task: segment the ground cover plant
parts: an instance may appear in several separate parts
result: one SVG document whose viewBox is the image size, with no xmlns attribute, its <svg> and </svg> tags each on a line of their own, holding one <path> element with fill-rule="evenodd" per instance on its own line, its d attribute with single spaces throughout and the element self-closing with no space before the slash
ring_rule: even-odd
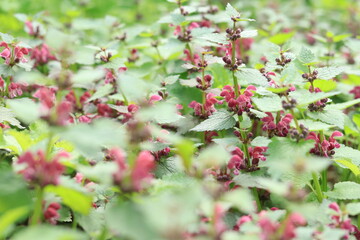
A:
<svg viewBox="0 0 360 240">
<path fill-rule="evenodd" d="M 360 239 L 360 32 L 360 2 L 325 0 L 319 1 L 198 1 L 192 0 L 144 1 L 107 1 L 87 0 L 49 1 L 6 1 L 0 8 L 0 73 L 0 239 L 28 240 L 39 239 L 99 239 L 139 240 L 212 239 L 220 240 L 251 239 L 273 240 L 308 239 Z"/>
</svg>

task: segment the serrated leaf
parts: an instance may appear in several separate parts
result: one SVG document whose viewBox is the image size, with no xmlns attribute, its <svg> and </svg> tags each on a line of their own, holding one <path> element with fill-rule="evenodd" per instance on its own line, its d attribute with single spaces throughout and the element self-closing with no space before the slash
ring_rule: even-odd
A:
<svg viewBox="0 0 360 240">
<path fill-rule="evenodd" d="M 300 53 L 299 52 L 298 58 L 301 62 L 305 63 L 309 63 L 314 61 L 315 57 L 314 53 L 309 49 L 305 47 L 302 47 Z"/>
<path fill-rule="evenodd" d="M 319 121 L 315 121 L 310 119 L 300 119 L 302 120 L 298 120 L 299 124 L 303 124 L 309 131 L 314 131 L 327 130 L 331 128 L 335 127 L 335 125 L 330 125 Z M 295 126 L 295 123 L 293 122 L 290 124 L 293 126 Z"/>
<path fill-rule="evenodd" d="M 286 42 L 291 38 L 293 37 L 294 33 L 295 32 L 290 32 L 286 33 L 279 33 L 269 38 L 269 41 L 275 44 L 280 45 L 284 44 Z"/>
<path fill-rule="evenodd" d="M 20 123 L 15 117 L 15 113 L 10 109 L 2 107 L 0 107 L 0 123 L 7 122 L 10 124 L 19 128 L 23 128 Z"/>
<path fill-rule="evenodd" d="M 89 102 L 99 98 L 106 96 L 112 92 L 113 90 L 113 86 L 111 84 L 107 84 L 97 89 L 96 92 L 86 101 Z"/>
<path fill-rule="evenodd" d="M 266 112 L 276 112 L 282 110 L 282 105 L 280 97 L 277 95 L 274 95 L 270 96 L 266 96 L 261 98 L 257 97 L 253 97 L 252 100 L 253 102 L 261 111 Z"/>
<path fill-rule="evenodd" d="M 252 84 L 262 86 L 268 86 L 268 82 L 265 76 L 262 75 L 259 70 L 255 69 L 247 68 L 241 68 L 236 74 L 237 78 L 240 80 L 240 84 L 244 84 L 245 83 L 247 85 Z"/>
<path fill-rule="evenodd" d="M 260 136 L 258 136 L 252 140 L 251 143 L 252 146 L 259 146 L 264 147 L 268 146 L 271 141 L 271 140 L 266 137 Z"/>
<path fill-rule="evenodd" d="M 228 44 L 228 41 L 225 35 L 224 34 L 214 33 L 209 33 L 211 34 L 206 34 L 199 37 L 197 38 L 201 39 L 211 42 L 219 44 Z"/>
<path fill-rule="evenodd" d="M 346 182 L 340 182 L 335 184 L 333 189 L 334 190 L 323 193 L 326 195 L 330 198 L 337 199 L 345 200 L 356 199 L 360 199 L 360 184 L 353 182 L 348 181 Z"/>
<path fill-rule="evenodd" d="M 228 129 L 234 127 L 237 121 L 233 118 L 233 114 L 229 112 L 225 111 L 219 110 L 212 115 L 207 119 L 202 122 L 198 125 L 191 129 L 190 131 L 196 131 L 200 132 L 205 131 L 214 131 Z"/>
<path fill-rule="evenodd" d="M 240 18 L 240 16 L 241 14 L 234 8 L 232 6 L 229 2 L 226 7 L 226 14 L 231 18 Z"/>
<path fill-rule="evenodd" d="M 297 101 L 297 105 L 300 106 L 304 106 L 315 102 L 320 100 L 324 98 L 327 98 L 338 94 L 341 92 L 324 92 L 312 93 L 304 89 L 301 89 L 294 91 L 289 94 L 291 98 L 295 98 Z"/>
<path fill-rule="evenodd" d="M 342 103 L 328 105 L 327 107 L 330 109 L 332 109 L 343 110 L 359 103 L 360 103 L 360 98 L 359 98 L 357 99 L 356 99 Z"/>
<path fill-rule="evenodd" d="M 342 143 L 339 148 L 335 150 L 335 153 L 333 157 L 335 160 L 338 159 L 350 159 L 354 165 L 360 166 L 360 151 L 344 145 Z"/>
<path fill-rule="evenodd" d="M 325 108 L 323 111 L 319 112 L 308 112 L 307 115 L 311 118 L 315 120 L 319 120 L 329 124 L 335 125 L 342 129 L 344 128 L 345 119 L 345 115 L 342 111 L 334 109 L 329 109 Z"/>
<path fill-rule="evenodd" d="M 240 33 L 241 38 L 252 38 L 258 35 L 258 34 L 257 30 L 245 30 Z"/>
<path fill-rule="evenodd" d="M 333 78 L 340 74 L 341 73 L 345 70 L 343 67 L 322 67 L 324 68 L 319 68 L 315 69 L 318 71 L 318 79 L 328 80 Z"/>
</svg>

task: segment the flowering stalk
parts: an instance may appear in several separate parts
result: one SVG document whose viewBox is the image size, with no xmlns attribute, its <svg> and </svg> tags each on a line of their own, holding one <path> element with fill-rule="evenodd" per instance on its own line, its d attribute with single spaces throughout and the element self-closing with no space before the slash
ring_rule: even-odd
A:
<svg viewBox="0 0 360 240">
<path fill-rule="evenodd" d="M 321 184 L 322 182 L 321 187 L 323 192 L 326 192 L 327 190 L 327 169 L 324 169 L 321 174 L 322 181 Z M 320 140 L 320 142 L 323 142 L 325 138 L 324 139 L 324 134 L 322 130 L 321 130 L 319 134 Z"/>
<path fill-rule="evenodd" d="M 35 203 L 34 210 L 32 217 L 30 219 L 30 225 L 36 225 L 40 223 L 42 219 L 42 207 L 44 192 L 42 187 L 37 185 L 35 188 L 36 195 L 36 199 Z"/>
<path fill-rule="evenodd" d="M 315 194 L 317 198 L 319 203 L 322 203 L 324 197 L 323 194 L 318 178 L 318 174 L 316 172 L 312 172 L 312 176 L 314 184 L 315 190 Z"/>
</svg>

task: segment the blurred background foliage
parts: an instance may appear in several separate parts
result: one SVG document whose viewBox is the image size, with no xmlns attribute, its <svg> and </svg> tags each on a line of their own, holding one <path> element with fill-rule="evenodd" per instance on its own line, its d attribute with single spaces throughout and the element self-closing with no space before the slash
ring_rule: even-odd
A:
<svg viewBox="0 0 360 240">
<path fill-rule="evenodd" d="M 115 16 L 120 20 L 128 25 L 130 25 L 142 23 L 146 25 L 150 25 L 156 21 L 164 13 L 174 9 L 174 5 L 171 1 L 161 0 L 2 0 L 0 6 L 0 32 L 5 32 L 19 36 L 24 35 L 23 24 L 13 16 L 17 13 L 23 13 L 32 16 L 41 12 L 54 17 L 65 23 L 70 23 L 73 18 L 101 18 L 107 15 Z M 262 11 L 266 11 L 266 7 L 279 8 L 292 8 L 289 14 L 303 16 L 304 12 L 311 16 L 315 11 L 319 11 L 330 21 L 336 24 L 348 23 L 357 20 L 354 18 L 359 18 L 359 7 L 358 0 L 250 0 L 237 0 L 233 1 L 225 0 L 193 0 L 187 2 L 199 2 L 215 4 L 222 10 L 228 1 L 233 5 L 251 13 L 252 17 L 256 18 Z"/>
</svg>

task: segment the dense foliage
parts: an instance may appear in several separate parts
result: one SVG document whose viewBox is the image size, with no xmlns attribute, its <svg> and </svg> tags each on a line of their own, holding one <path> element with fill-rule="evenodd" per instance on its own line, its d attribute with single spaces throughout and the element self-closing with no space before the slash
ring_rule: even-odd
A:
<svg viewBox="0 0 360 240">
<path fill-rule="evenodd" d="M 0 214 L 0 239 L 28 240 L 39 239 L 100 239 L 158 240 L 163 239 L 215 239 L 219 240 L 248 239 L 276 240 L 305 239 L 360 239 L 360 13 L 360 3 L 356 1 L 235 1 L 231 2 L 183 0 L 153 1 L 34 1 L 5 1 L 0 8 L 0 19 L 8 19 L 0 28 Z"/>
</svg>

